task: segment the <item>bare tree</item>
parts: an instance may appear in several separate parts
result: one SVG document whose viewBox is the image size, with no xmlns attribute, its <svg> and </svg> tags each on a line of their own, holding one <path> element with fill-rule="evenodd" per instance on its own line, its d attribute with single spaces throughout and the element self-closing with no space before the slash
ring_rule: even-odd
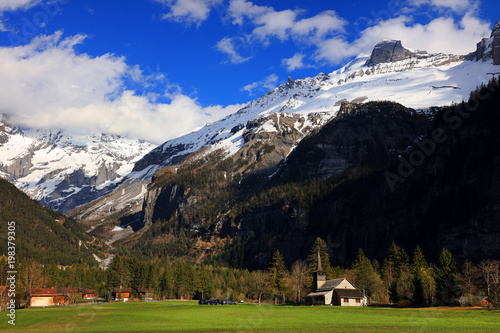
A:
<svg viewBox="0 0 500 333">
<path fill-rule="evenodd" d="M 473 295 L 477 293 L 477 283 L 480 278 L 481 274 L 481 270 L 470 261 L 467 260 L 463 263 L 461 272 L 457 276 L 459 283 L 464 295 Z"/>
<path fill-rule="evenodd" d="M 485 283 L 487 288 L 487 294 L 492 300 L 493 298 L 498 306 L 498 301 L 500 294 L 500 261 L 496 260 L 487 260 L 481 262 L 479 266 Z"/>
<path fill-rule="evenodd" d="M 307 288 L 310 284 L 311 280 L 311 276 L 308 273 L 308 266 L 306 262 L 302 260 L 297 260 L 292 265 L 291 274 L 289 278 L 289 286 L 294 296 L 296 302 L 301 302 L 304 294 L 306 293 Z"/>
<path fill-rule="evenodd" d="M 37 288 L 41 286 L 43 282 L 43 272 L 42 265 L 38 262 L 34 260 L 28 260 L 24 261 L 20 267 L 19 281 L 20 289 L 24 294 L 24 298 L 28 307 L 33 293 L 33 289 Z"/>
<path fill-rule="evenodd" d="M 252 273 L 252 286 L 256 295 L 257 295 L 259 303 L 259 307 L 261 304 L 262 296 L 270 291 L 271 283 L 270 278 L 268 273 L 259 270 Z"/>
<path fill-rule="evenodd" d="M 479 265 L 480 271 L 481 269 L 482 276 L 487 288 L 487 295 L 489 296 L 490 292 L 493 282 L 494 267 L 493 262 L 492 260 L 485 260 L 487 261 L 482 261 Z"/>
</svg>

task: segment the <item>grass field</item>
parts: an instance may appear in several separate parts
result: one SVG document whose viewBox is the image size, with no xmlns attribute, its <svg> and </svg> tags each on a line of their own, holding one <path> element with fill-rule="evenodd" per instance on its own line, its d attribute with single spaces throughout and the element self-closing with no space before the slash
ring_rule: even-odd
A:
<svg viewBox="0 0 500 333">
<path fill-rule="evenodd" d="M 281 306 L 245 304 L 219 306 L 199 305 L 195 302 L 162 302 L 160 303 L 115 303 L 92 306 L 17 310 L 16 315 L 16 325 L 12 326 L 7 323 L 8 318 L 4 312 L 0 324 L 0 331 L 41 332 L 167 332 L 171 331 L 186 332 L 351 332 L 500 332 L 500 310 L 461 308 L 406 309 L 384 308 L 349 308 L 331 307 Z"/>
</svg>

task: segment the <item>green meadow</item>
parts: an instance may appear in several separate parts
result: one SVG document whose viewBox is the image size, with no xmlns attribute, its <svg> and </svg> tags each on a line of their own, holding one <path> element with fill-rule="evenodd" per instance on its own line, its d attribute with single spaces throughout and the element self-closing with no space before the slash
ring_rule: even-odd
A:
<svg viewBox="0 0 500 333">
<path fill-rule="evenodd" d="M 219 306 L 199 305 L 195 302 L 180 302 L 170 301 L 155 303 L 113 303 L 91 306 L 17 310 L 16 315 L 16 325 L 12 326 L 7 323 L 8 317 L 3 313 L 0 331 L 39 332 L 239 332 L 407 332 L 500 332 L 500 310 L 465 308 L 401 309 L 393 308 L 357 308 L 294 306 L 283 306 L 243 304 Z"/>
</svg>

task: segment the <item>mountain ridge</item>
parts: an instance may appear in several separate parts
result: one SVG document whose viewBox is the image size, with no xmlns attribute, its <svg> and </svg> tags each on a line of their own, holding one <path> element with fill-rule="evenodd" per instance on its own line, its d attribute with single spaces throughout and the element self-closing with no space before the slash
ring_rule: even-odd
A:
<svg viewBox="0 0 500 333">
<path fill-rule="evenodd" d="M 83 135 L 70 134 L 60 131 L 23 129 L 10 125 L 5 116 L 0 121 L 0 175 L 13 183 L 18 187 L 43 204 L 61 212 L 65 212 L 77 206 L 88 202 L 113 190 L 125 175 L 131 172 L 134 162 L 155 146 L 144 141 L 128 139 L 123 137 L 98 133 Z"/>
<path fill-rule="evenodd" d="M 237 151 L 242 145 L 242 129 L 248 130 L 247 123 L 251 120 L 270 115 L 283 113 L 304 115 L 306 124 L 317 115 L 321 115 L 322 120 L 314 126 L 318 128 L 338 112 L 343 102 L 364 102 L 372 100 L 391 100 L 424 111 L 431 106 L 449 104 L 454 101 L 460 101 L 468 97 L 469 92 L 489 78 L 487 73 L 496 71 L 496 66 L 487 61 L 477 61 L 467 60 L 465 56 L 441 54 L 429 54 L 423 51 L 412 51 L 403 47 L 400 41 L 390 42 L 405 50 L 404 57 L 393 62 L 370 64 L 370 57 L 360 56 L 345 66 L 329 74 L 321 73 L 314 77 L 293 80 L 289 78 L 288 82 L 283 84 L 248 104 L 237 112 L 206 126 L 199 130 L 168 141 L 153 150 L 136 163 L 132 173 L 127 176 L 129 187 L 137 183 L 147 184 L 153 179 L 155 172 L 165 166 L 181 164 L 188 156 L 194 155 L 203 156 L 206 152 L 221 149 L 227 152 Z M 100 219 L 107 210 L 99 207 L 107 207 L 111 204 L 109 200 L 99 198 L 82 212 L 74 211 L 77 217 L 87 216 L 91 219 Z M 139 199 L 129 203 L 124 202 L 118 203 L 120 208 L 139 205 Z M 126 187 L 116 188 L 115 193 L 126 190 Z M 140 209 L 135 209 L 133 213 L 138 213 Z"/>
<path fill-rule="evenodd" d="M 128 236 L 132 232 L 127 226 L 132 220 L 126 216 L 134 216 L 135 230 L 140 219 L 144 225 L 151 225 L 150 221 L 144 224 L 144 208 L 148 199 L 148 185 L 163 174 L 162 169 L 169 168 L 174 174 L 180 166 L 211 160 L 214 155 L 220 160 L 232 159 L 234 163 L 244 163 L 237 168 L 238 174 L 224 177 L 239 177 L 246 186 L 251 186 L 251 179 L 270 177 L 280 170 L 282 163 L 304 138 L 315 133 L 337 115 L 345 105 L 384 100 L 398 102 L 425 114 L 432 110 L 431 106 L 448 104 L 466 99 L 471 91 L 490 77 L 489 73 L 497 71 L 495 54 L 498 22 L 489 39 L 473 55 L 430 54 L 405 48 L 400 41 L 384 41 L 375 46 L 370 56 L 359 56 L 343 67 L 328 74 L 320 73 L 314 77 L 293 80 L 289 78 L 287 82 L 248 104 L 237 112 L 198 130 L 168 141 L 146 153 L 146 147 L 136 154 L 134 162 L 126 163 L 131 170 L 117 175 L 116 165 L 105 166 L 102 171 L 94 163 L 95 179 L 82 166 L 67 175 L 66 182 L 51 200 L 64 203 L 51 206 L 68 212 L 79 220 L 98 221 L 113 216 L 114 223 L 120 223 Z M 16 180 L 25 170 L 34 167 L 30 153 L 17 159 L 8 177 Z M 31 185 L 46 186 L 60 171 L 53 170 L 44 176 L 31 180 Z M 106 175 L 108 187 L 98 182 L 99 172 Z M 77 151 L 82 149 L 77 144 L 72 146 Z M 83 200 L 78 200 L 78 192 L 84 196 Z M 30 193 L 35 197 L 39 193 Z M 119 222 L 122 216 L 126 219 Z"/>
</svg>

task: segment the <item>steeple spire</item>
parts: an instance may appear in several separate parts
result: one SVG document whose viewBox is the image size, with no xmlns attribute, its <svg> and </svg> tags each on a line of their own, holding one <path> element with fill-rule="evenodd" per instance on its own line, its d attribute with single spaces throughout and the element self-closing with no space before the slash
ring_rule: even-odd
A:
<svg viewBox="0 0 500 333">
<path fill-rule="evenodd" d="M 324 272 L 324 270 L 322 268 L 321 260 L 320 256 L 320 252 L 318 248 L 317 257 L 318 257 L 317 266 L 317 272 Z"/>
<path fill-rule="evenodd" d="M 318 256 L 316 276 L 315 275 L 316 288 L 319 289 L 326 283 L 326 272 L 323 270 L 321 262 L 320 253 L 319 249 L 318 248 L 317 256 Z"/>
</svg>

